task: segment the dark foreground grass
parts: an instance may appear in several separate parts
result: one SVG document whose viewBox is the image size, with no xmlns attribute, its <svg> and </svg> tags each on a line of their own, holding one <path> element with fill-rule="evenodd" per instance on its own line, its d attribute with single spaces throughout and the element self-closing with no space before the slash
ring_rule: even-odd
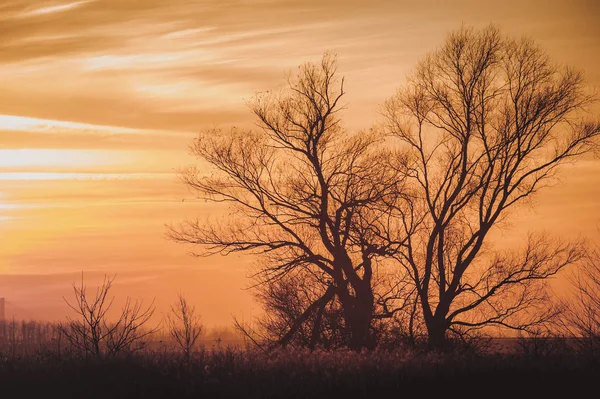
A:
<svg viewBox="0 0 600 399">
<path fill-rule="evenodd" d="M 409 397 L 428 398 L 442 393 L 446 397 L 502 397 L 506 398 L 535 397 L 585 397 L 591 389 L 592 397 L 597 394 L 600 383 L 600 367 L 597 361 L 582 356 L 568 355 L 541 356 L 534 358 L 517 355 L 438 354 L 403 351 L 354 353 L 349 351 L 336 352 L 281 350 L 268 352 L 223 349 L 200 351 L 187 363 L 177 355 L 164 352 L 147 352 L 133 357 L 98 360 L 88 360 L 71 357 L 60 359 L 52 353 L 12 358 L 0 357 L 0 398 L 316 398 L 400 398 Z"/>
</svg>

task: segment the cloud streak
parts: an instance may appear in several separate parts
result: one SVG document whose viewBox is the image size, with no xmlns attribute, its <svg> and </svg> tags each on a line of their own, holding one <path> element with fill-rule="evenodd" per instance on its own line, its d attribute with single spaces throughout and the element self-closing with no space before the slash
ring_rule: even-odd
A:
<svg viewBox="0 0 600 399">
<path fill-rule="evenodd" d="M 62 12 L 70 10 L 91 2 L 91 0 L 84 1 L 80 1 L 62 4 L 37 8 L 22 14 L 21 13 L 21 17 L 29 17 L 42 15 L 46 14 Z"/>
</svg>

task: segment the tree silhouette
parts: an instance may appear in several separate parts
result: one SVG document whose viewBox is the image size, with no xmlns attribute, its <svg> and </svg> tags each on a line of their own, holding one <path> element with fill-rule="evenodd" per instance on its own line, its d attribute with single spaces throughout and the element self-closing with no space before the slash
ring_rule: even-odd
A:
<svg viewBox="0 0 600 399">
<path fill-rule="evenodd" d="M 340 102 L 344 94 L 343 80 L 336 77 L 336 58 L 327 53 L 319 64 L 308 63 L 301 66 L 297 75 L 289 79 L 287 88 L 278 92 L 268 92 L 257 95 L 249 106 L 258 120 L 259 130 L 244 130 L 233 128 L 228 132 L 217 129 L 202 132 L 191 148 L 204 164 L 201 168 L 191 167 L 182 171 L 183 182 L 201 199 L 231 204 L 231 219 L 217 222 L 188 221 L 169 233 L 175 241 L 200 245 L 199 255 L 219 253 L 248 252 L 263 255 L 260 271 L 257 276 L 262 284 L 268 284 L 297 270 L 312 274 L 322 287 L 321 294 L 298 315 L 299 323 L 320 319 L 307 315 L 322 308 L 320 304 L 337 298 L 342 308 L 344 326 L 350 347 L 360 349 L 369 343 L 369 333 L 374 317 L 391 316 L 391 312 L 378 312 L 373 285 L 376 258 L 385 255 L 389 245 L 375 231 L 386 229 L 392 210 L 400 208 L 404 169 L 388 168 L 392 157 L 396 165 L 402 162 L 400 154 L 384 148 L 383 138 L 372 132 L 351 135 L 344 130 L 339 120 Z M 298 329 L 295 322 L 290 329 Z"/>
<path fill-rule="evenodd" d="M 557 66 L 529 39 L 516 40 L 504 37 L 492 26 L 479 31 L 465 27 L 450 34 L 442 47 L 425 57 L 402 89 L 386 103 L 384 110 L 386 131 L 396 137 L 410 154 L 405 188 L 415 201 L 410 214 L 403 213 L 406 240 L 398 245 L 397 259 L 411 277 L 417 290 L 430 344 L 436 347 L 444 346 L 448 332 L 478 329 L 491 325 L 526 330 L 548 319 L 554 313 L 547 309 L 540 313 L 548 294 L 543 288 L 544 281 L 566 266 L 580 260 L 584 253 L 579 243 L 562 243 L 545 236 L 530 235 L 523 252 L 497 252 L 488 245 L 490 232 L 501 223 L 515 206 L 526 202 L 541 189 L 552 184 L 558 167 L 581 156 L 592 149 L 600 130 L 598 122 L 586 122 L 585 111 L 593 99 L 585 91 L 582 74 L 572 69 Z M 405 171 L 405 163 L 397 167 Z"/>
<path fill-rule="evenodd" d="M 189 304 L 187 300 L 183 294 L 179 294 L 177 302 L 170 307 L 171 312 L 167 316 L 167 324 L 169 333 L 183 352 L 184 359 L 188 361 L 196 343 L 203 329 L 200 316 L 195 311 L 195 306 Z"/>
<path fill-rule="evenodd" d="M 593 357 L 597 356 L 600 352 L 600 248 L 596 246 L 591 248 L 586 257 L 577 270 L 569 276 L 572 289 L 569 296 L 563 303 L 564 307 L 563 320 L 563 331 L 569 335 L 576 338 L 578 343 L 579 349 L 587 355 Z"/>
<path fill-rule="evenodd" d="M 72 303 L 63 298 L 69 307 L 79 316 L 74 319 L 69 317 L 66 324 L 61 325 L 60 330 L 72 347 L 85 356 L 92 355 L 99 358 L 107 354 L 114 356 L 125 351 L 130 353 L 142 349 L 146 344 L 145 339 L 158 328 L 146 328 L 147 324 L 154 313 L 154 302 L 144 308 L 142 301 L 132 301 L 128 296 L 115 321 L 109 320 L 108 315 L 114 300 L 108 296 L 115 277 L 105 276 L 102 284 L 98 287 L 93 297 L 88 294 L 82 273 L 81 282 L 79 286 L 73 283 L 75 302 Z"/>
</svg>

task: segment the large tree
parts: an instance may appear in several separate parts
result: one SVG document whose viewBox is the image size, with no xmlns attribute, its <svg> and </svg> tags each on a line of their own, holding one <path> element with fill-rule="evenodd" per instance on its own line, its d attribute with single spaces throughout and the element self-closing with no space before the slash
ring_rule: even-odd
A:
<svg viewBox="0 0 600 399">
<path fill-rule="evenodd" d="M 593 99 L 586 92 L 581 72 L 554 64 L 544 52 L 529 39 L 516 40 L 503 37 L 497 28 L 489 27 L 482 30 L 463 28 L 449 35 L 442 47 L 424 57 L 404 86 L 384 105 L 385 129 L 399 140 L 411 155 L 407 171 L 409 183 L 404 186 L 405 194 L 410 193 L 415 203 L 410 214 L 404 214 L 406 240 L 398 245 L 397 259 L 410 275 L 416 288 L 430 344 L 437 347 L 444 345 L 449 331 L 466 331 L 492 325 L 525 330 L 547 319 L 551 313 L 534 311 L 542 308 L 547 294 L 543 286 L 544 281 L 566 266 L 580 259 L 584 252 L 577 243 L 563 243 L 545 236 L 531 235 L 522 252 L 495 251 L 489 244 L 490 234 L 515 206 L 526 202 L 542 188 L 554 182 L 555 173 L 560 166 L 590 151 L 600 131 L 599 123 L 586 122 L 584 112 Z"/>
<path fill-rule="evenodd" d="M 203 164 L 182 171 L 183 181 L 203 200 L 229 203 L 231 215 L 227 220 L 199 221 L 190 220 L 170 233 L 175 240 L 199 245 L 199 254 L 245 252 L 262 254 L 259 276 L 262 284 L 274 284 L 281 278 L 297 272 L 310 273 L 320 285 L 311 291 L 315 296 L 289 325 L 289 332 L 298 331 L 302 323 L 323 320 L 318 315 L 326 304 L 333 300 L 340 301 L 348 346 L 357 350 L 369 344 L 373 319 L 393 315 L 385 306 L 377 306 L 378 298 L 372 287 L 377 276 L 376 258 L 386 254 L 389 245 L 381 237 L 381 231 L 387 231 L 391 213 L 400 207 L 405 168 L 388 168 L 392 157 L 395 165 L 403 162 L 400 154 L 384 149 L 382 139 L 373 133 L 350 134 L 341 126 L 339 114 L 344 93 L 343 80 L 336 77 L 336 59 L 327 53 L 319 64 L 308 63 L 301 66 L 297 76 L 289 78 L 287 87 L 281 90 L 259 94 L 249 105 L 260 127 L 255 130 L 232 129 L 228 131 L 213 129 L 202 132 L 191 148 Z M 289 341 L 287 332 L 282 338 Z M 320 327 L 315 324 L 315 335 Z"/>
</svg>

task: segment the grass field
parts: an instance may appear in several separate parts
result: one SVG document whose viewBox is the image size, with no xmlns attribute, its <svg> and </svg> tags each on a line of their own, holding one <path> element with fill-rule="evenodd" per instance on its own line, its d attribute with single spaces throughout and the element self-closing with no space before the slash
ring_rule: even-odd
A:
<svg viewBox="0 0 600 399">
<path fill-rule="evenodd" d="M 147 350 L 132 356 L 102 359 L 86 359 L 74 356 L 59 356 L 52 352 L 40 352 L 34 355 L 10 357 L 0 354 L 0 382 L 2 398 L 213 398 L 325 398 L 346 397 L 376 398 L 403 397 L 409 394 L 424 398 L 439 394 L 449 397 L 495 397 L 499 395 L 515 397 L 576 397 L 590 390 L 596 392 L 600 370 L 599 360 L 582 354 L 558 353 L 532 356 L 521 353 L 505 354 L 480 354 L 457 351 L 439 354 L 408 350 L 375 351 L 358 353 L 344 350 L 334 352 L 279 349 L 267 352 L 258 350 L 223 347 L 198 350 L 187 363 L 176 352 Z"/>
</svg>

